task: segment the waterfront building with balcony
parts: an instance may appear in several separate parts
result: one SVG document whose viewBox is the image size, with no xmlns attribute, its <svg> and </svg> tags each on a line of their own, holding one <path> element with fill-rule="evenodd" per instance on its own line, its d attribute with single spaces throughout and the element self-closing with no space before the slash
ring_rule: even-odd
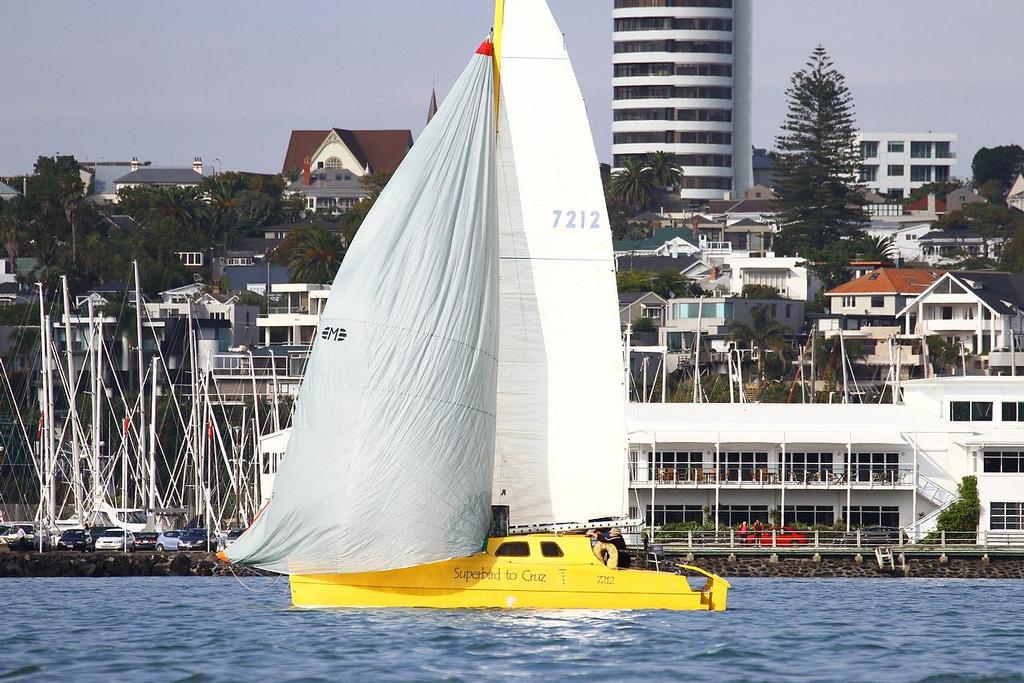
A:
<svg viewBox="0 0 1024 683">
<path fill-rule="evenodd" d="M 1024 428 L 1024 377 L 948 377 L 904 382 L 901 402 L 896 405 L 845 404 L 629 404 L 629 497 L 632 516 L 644 519 L 648 526 L 687 522 L 727 527 L 753 521 L 831 525 L 842 523 L 848 528 L 866 525 L 898 526 L 915 540 L 933 529 L 939 512 L 957 499 L 957 486 L 963 476 L 976 474 L 982 511 L 980 529 L 996 542 L 1000 534 L 1024 532 Z"/>
<path fill-rule="evenodd" d="M 805 302 L 785 299 L 763 299 L 709 296 L 698 298 L 694 297 L 669 299 L 665 323 L 659 332 L 659 345 L 667 348 L 669 369 L 686 362 L 695 346 L 696 335 L 699 329 L 702 350 L 714 356 L 723 355 L 729 348 L 730 328 L 733 323 L 752 324 L 751 313 L 755 308 L 762 306 L 767 308 L 771 318 L 777 321 L 796 335 L 803 327 Z"/>
<path fill-rule="evenodd" d="M 1024 327 L 1024 274 L 989 271 L 956 271 L 943 274 L 914 300 L 906 304 L 897 314 L 902 320 L 904 333 L 924 339 L 931 336 L 937 336 L 963 349 L 962 366 L 957 368 L 965 374 L 1009 372 L 1024 365 L 1020 344 Z"/>
<path fill-rule="evenodd" d="M 619 240 L 613 241 L 613 251 L 616 257 L 623 256 L 664 256 L 675 257 L 696 254 L 700 249 L 692 231 L 686 227 L 656 228 L 650 237 L 639 240 Z"/>
<path fill-rule="evenodd" d="M 262 345 L 267 347 L 278 346 L 306 348 L 310 347 L 330 292 L 330 285 L 303 283 L 272 284 L 268 314 L 257 319 L 257 326 L 262 332 Z"/>
<path fill-rule="evenodd" d="M 861 166 L 858 180 L 871 190 L 894 199 L 906 198 L 915 190 L 926 184 L 946 182 L 952 178 L 951 168 L 956 164 L 956 154 L 952 148 L 959 138 L 955 133 L 884 133 L 862 132 L 858 137 L 861 159 Z"/>
<path fill-rule="evenodd" d="M 613 143 L 614 165 L 619 168 L 625 161 L 659 151 L 676 154 L 684 167 L 680 195 L 683 200 L 702 201 L 740 196 L 753 182 L 751 123 L 752 45 L 752 0 L 703 0 L 683 3 L 672 0 L 615 0 L 613 12 Z"/>
</svg>

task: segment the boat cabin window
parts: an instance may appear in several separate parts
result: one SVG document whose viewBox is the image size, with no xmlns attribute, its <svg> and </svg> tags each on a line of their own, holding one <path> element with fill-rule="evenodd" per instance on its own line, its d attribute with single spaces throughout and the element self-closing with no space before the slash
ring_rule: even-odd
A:
<svg viewBox="0 0 1024 683">
<path fill-rule="evenodd" d="M 564 553 L 558 544 L 554 542 L 547 541 L 541 543 L 541 549 L 543 557 L 553 558 L 564 557 Z"/>
<path fill-rule="evenodd" d="M 496 557 L 530 557 L 529 545 L 525 542 L 505 542 L 499 546 L 495 553 Z"/>
</svg>

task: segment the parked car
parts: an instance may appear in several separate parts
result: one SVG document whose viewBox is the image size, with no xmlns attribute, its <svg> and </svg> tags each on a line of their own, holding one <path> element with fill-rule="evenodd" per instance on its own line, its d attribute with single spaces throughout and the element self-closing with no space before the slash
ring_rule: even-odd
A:
<svg viewBox="0 0 1024 683">
<path fill-rule="evenodd" d="M 139 532 L 134 533 L 136 550 L 153 550 L 156 548 L 159 536 L 159 533 L 153 532 Z"/>
<path fill-rule="evenodd" d="M 95 551 L 114 550 L 124 550 L 133 551 L 135 547 L 134 533 L 118 528 L 108 529 L 100 536 L 96 539 L 94 547 Z"/>
<path fill-rule="evenodd" d="M 93 547 L 92 539 L 87 533 L 85 529 L 70 529 L 63 532 L 58 540 L 57 545 L 58 550 L 88 551 Z"/>
<path fill-rule="evenodd" d="M 225 549 L 233 544 L 244 533 L 245 529 L 235 529 L 228 531 L 221 541 L 220 549 Z"/>
<path fill-rule="evenodd" d="M 155 548 L 157 552 L 174 551 L 178 550 L 179 539 L 182 532 L 177 530 L 161 532 L 158 536 Z"/>
<path fill-rule="evenodd" d="M 178 550 L 217 550 L 217 540 L 210 537 L 206 529 L 186 529 L 181 532 L 178 544 Z"/>
<path fill-rule="evenodd" d="M 22 550 L 29 550 L 38 546 L 38 541 L 34 524 L 24 523 L 16 523 L 9 525 L 5 533 L 0 537 L 0 541 L 4 543 L 9 547 Z"/>
<path fill-rule="evenodd" d="M 89 547 L 94 549 L 96 540 L 112 527 L 95 526 L 93 527 L 89 527 L 85 530 L 87 535 L 89 538 Z M 116 530 L 117 526 L 112 528 Z"/>
<path fill-rule="evenodd" d="M 868 526 L 842 534 L 836 538 L 835 543 L 842 545 L 856 545 L 858 540 L 859 531 L 860 545 L 865 546 L 894 545 L 901 545 L 905 537 L 901 529 L 887 526 Z"/>
</svg>

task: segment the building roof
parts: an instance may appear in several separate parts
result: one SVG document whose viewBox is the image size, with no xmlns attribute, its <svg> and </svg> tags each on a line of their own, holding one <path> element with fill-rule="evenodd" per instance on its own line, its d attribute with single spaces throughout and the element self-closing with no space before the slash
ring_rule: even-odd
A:
<svg viewBox="0 0 1024 683">
<path fill-rule="evenodd" d="M 116 215 L 104 216 L 105 220 L 109 222 L 112 227 L 128 232 L 133 232 L 138 230 L 140 226 L 132 216 L 114 214 Z"/>
<path fill-rule="evenodd" d="M 969 290 L 977 296 L 996 312 L 1013 315 L 1015 307 L 1024 309 L 1024 273 L 1010 273 L 995 271 L 955 271 L 950 274 L 964 284 L 968 286 Z"/>
<path fill-rule="evenodd" d="M 91 196 L 102 195 L 111 195 L 116 193 L 115 182 L 131 172 L 131 162 L 83 162 L 81 166 L 92 173 L 92 182 L 93 188 Z"/>
<path fill-rule="evenodd" d="M 659 295 L 651 291 L 647 291 L 643 292 L 618 292 L 618 301 L 621 306 L 625 306 L 636 302 L 647 297 L 652 296 L 658 299 L 662 303 L 667 303 L 666 300 Z"/>
<path fill-rule="evenodd" d="M 681 255 L 677 257 L 665 256 L 653 256 L 622 254 L 617 258 L 618 270 L 623 271 L 661 272 L 670 271 L 679 273 L 687 270 L 700 260 L 691 255 Z"/>
<path fill-rule="evenodd" d="M 10 186 L 0 181 L 0 197 L 4 197 L 7 198 L 16 196 L 20 194 L 19 192 Z"/>
<path fill-rule="evenodd" d="M 304 160 L 314 154 L 333 129 L 364 168 L 368 167 L 372 173 L 382 172 L 391 173 L 395 171 L 413 144 L 411 130 L 352 130 L 336 128 L 324 130 L 292 130 L 282 169 L 282 174 L 302 167 Z"/>
<path fill-rule="evenodd" d="M 947 240 L 980 240 L 984 238 L 978 233 L 972 230 L 954 230 L 946 229 L 944 230 L 933 230 L 924 235 L 919 238 L 920 242 Z"/>
<path fill-rule="evenodd" d="M 140 168 L 116 179 L 114 184 L 141 184 L 164 185 L 197 185 L 203 182 L 204 176 L 191 168 L 140 167 Z"/>
<path fill-rule="evenodd" d="M 743 213 L 756 214 L 771 213 L 775 212 L 774 203 L 769 199 L 744 199 L 739 201 L 733 200 L 713 200 L 709 202 L 708 208 L 711 213 L 720 214 L 726 214 Z"/>
<path fill-rule="evenodd" d="M 924 196 L 915 201 L 907 204 L 903 207 L 907 211 L 929 211 L 929 196 Z M 947 207 L 946 200 L 935 198 L 935 213 L 944 213 Z"/>
<path fill-rule="evenodd" d="M 251 284 L 266 284 L 269 277 L 270 285 L 290 283 L 288 268 L 281 266 L 270 266 L 269 270 L 264 264 L 249 266 L 228 266 L 223 269 L 223 273 L 228 281 L 230 291 L 243 291 Z"/>
<path fill-rule="evenodd" d="M 613 250 L 617 252 L 640 251 L 651 251 L 663 246 L 666 242 L 678 238 L 683 240 L 696 247 L 698 242 L 689 228 L 661 228 L 656 230 L 651 237 L 641 240 L 625 240 L 613 242 Z"/>
<path fill-rule="evenodd" d="M 922 293 L 936 280 L 943 275 L 944 271 L 920 268 L 877 268 L 861 277 L 843 284 L 827 292 L 827 296 L 863 294 L 899 294 L 918 295 Z"/>
</svg>

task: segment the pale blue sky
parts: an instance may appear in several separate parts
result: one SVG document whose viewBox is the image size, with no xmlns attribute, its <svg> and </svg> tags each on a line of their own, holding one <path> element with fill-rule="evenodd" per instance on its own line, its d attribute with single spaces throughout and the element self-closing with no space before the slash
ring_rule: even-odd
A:
<svg viewBox="0 0 1024 683">
<path fill-rule="evenodd" d="M 188 164 L 198 154 L 208 163 L 219 157 L 223 169 L 278 171 L 292 128 L 412 128 L 417 135 L 423 124 L 433 79 L 442 96 L 490 26 L 491 0 L 309 0 L 299 3 L 265 0 L 180 0 L 160 3 L 129 0 L 4 0 L 0 10 L 0 176 L 26 171 L 39 154 L 72 153 L 81 159 L 148 159 L 157 164 Z M 862 128 L 876 130 L 929 130 L 960 133 L 958 174 L 968 174 L 970 159 L 979 146 L 1024 141 L 1020 125 L 1024 84 L 1017 64 L 1024 0 L 755 0 L 754 142 L 769 147 L 784 113 L 784 91 L 790 75 L 819 41 L 828 48 L 853 89 Z M 549 0 L 567 40 L 587 101 L 600 158 L 610 158 L 611 0 Z"/>
</svg>

